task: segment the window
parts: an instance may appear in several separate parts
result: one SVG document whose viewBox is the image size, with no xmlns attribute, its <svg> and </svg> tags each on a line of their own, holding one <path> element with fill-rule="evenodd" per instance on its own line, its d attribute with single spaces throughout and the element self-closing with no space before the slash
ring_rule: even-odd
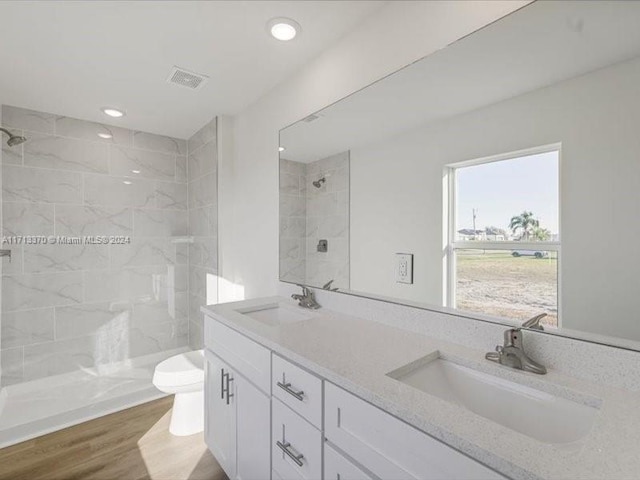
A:
<svg viewBox="0 0 640 480">
<path fill-rule="evenodd" d="M 560 255 L 559 216 L 559 146 L 555 145 L 452 165 L 448 166 L 449 192 L 446 299 L 448 306 L 476 313 L 521 321 L 543 312 L 548 314 L 543 321 L 547 326 L 559 327 L 558 267 Z"/>
</svg>

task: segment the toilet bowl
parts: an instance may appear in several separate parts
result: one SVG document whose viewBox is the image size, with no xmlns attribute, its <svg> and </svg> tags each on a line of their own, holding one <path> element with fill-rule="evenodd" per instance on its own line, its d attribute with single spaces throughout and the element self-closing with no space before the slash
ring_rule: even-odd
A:
<svg viewBox="0 0 640 480">
<path fill-rule="evenodd" d="M 204 361 L 203 350 L 197 350 L 183 353 L 169 358 L 158 364 L 155 369 L 153 379 L 154 386 L 164 393 L 175 394 L 169 430 L 171 434 L 178 436 L 186 436 L 204 431 Z"/>
</svg>

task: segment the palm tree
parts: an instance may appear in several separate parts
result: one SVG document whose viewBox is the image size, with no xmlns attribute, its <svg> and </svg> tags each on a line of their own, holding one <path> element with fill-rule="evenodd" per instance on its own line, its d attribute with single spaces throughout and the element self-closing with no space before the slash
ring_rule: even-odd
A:
<svg viewBox="0 0 640 480">
<path fill-rule="evenodd" d="M 538 241 L 546 241 L 550 239 L 551 235 L 551 231 L 545 228 L 537 227 L 533 229 L 533 238 Z"/>
<path fill-rule="evenodd" d="M 539 228 L 539 222 L 534 216 L 532 212 L 528 211 L 524 211 L 519 215 L 512 217 L 510 222 L 509 227 L 514 234 L 519 230 L 521 231 L 520 239 L 528 240 L 533 233 L 535 229 Z"/>
</svg>

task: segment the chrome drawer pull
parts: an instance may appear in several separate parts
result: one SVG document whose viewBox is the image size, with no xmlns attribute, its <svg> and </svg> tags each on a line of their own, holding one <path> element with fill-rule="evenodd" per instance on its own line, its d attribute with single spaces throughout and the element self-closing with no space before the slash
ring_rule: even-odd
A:
<svg viewBox="0 0 640 480">
<path fill-rule="evenodd" d="M 285 391 L 299 400 L 302 401 L 304 400 L 304 391 L 296 391 L 292 389 L 291 388 L 291 383 L 285 383 L 277 382 L 277 386 L 278 386 Z"/>
<path fill-rule="evenodd" d="M 234 396 L 233 392 L 232 394 L 231 392 L 230 385 L 229 385 L 234 379 L 227 372 L 226 396 L 227 394 L 226 400 L 226 404 L 229 405 L 230 403 L 230 398 Z"/>
<path fill-rule="evenodd" d="M 294 461 L 297 465 L 301 467 L 303 466 L 303 462 L 301 461 L 304 457 L 304 454 L 299 454 L 297 455 L 288 449 L 292 446 L 289 442 L 283 443 L 277 440 L 276 444 L 282 451 Z"/>
</svg>

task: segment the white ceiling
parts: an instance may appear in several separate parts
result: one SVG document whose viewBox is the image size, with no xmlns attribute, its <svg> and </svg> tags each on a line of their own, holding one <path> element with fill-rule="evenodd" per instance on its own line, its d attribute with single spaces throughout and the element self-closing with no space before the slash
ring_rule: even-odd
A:
<svg viewBox="0 0 640 480">
<path fill-rule="evenodd" d="M 45 1 L 0 1 L 0 103 L 113 124 L 186 139 L 215 115 L 237 113 L 291 75 L 385 3 L 377 1 Z M 279 42 L 267 35 L 266 24 L 269 19 L 282 16 L 294 19 L 302 26 L 302 34 L 292 42 Z M 202 89 L 194 91 L 168 84 L 166 80 L 173 65 L 211 76 Z M 114 106 L 126 109 L 127 116 L 117 121 L 108 121 L 98 109 L 103 106 Z"/>
<path fill-rule="evenodd" d="M 370 145 L 409 129 L 464 113 L 640 55 L 640 2 L 556 1 L 533 3 L 483 29 L 320 112 L 321 118 L 311 123 L 299 122 L 281 132 L 281 144 L 287 148 L 282 157 L 292 160 L 309 162 L 360 146 Z"/>
</svg>

